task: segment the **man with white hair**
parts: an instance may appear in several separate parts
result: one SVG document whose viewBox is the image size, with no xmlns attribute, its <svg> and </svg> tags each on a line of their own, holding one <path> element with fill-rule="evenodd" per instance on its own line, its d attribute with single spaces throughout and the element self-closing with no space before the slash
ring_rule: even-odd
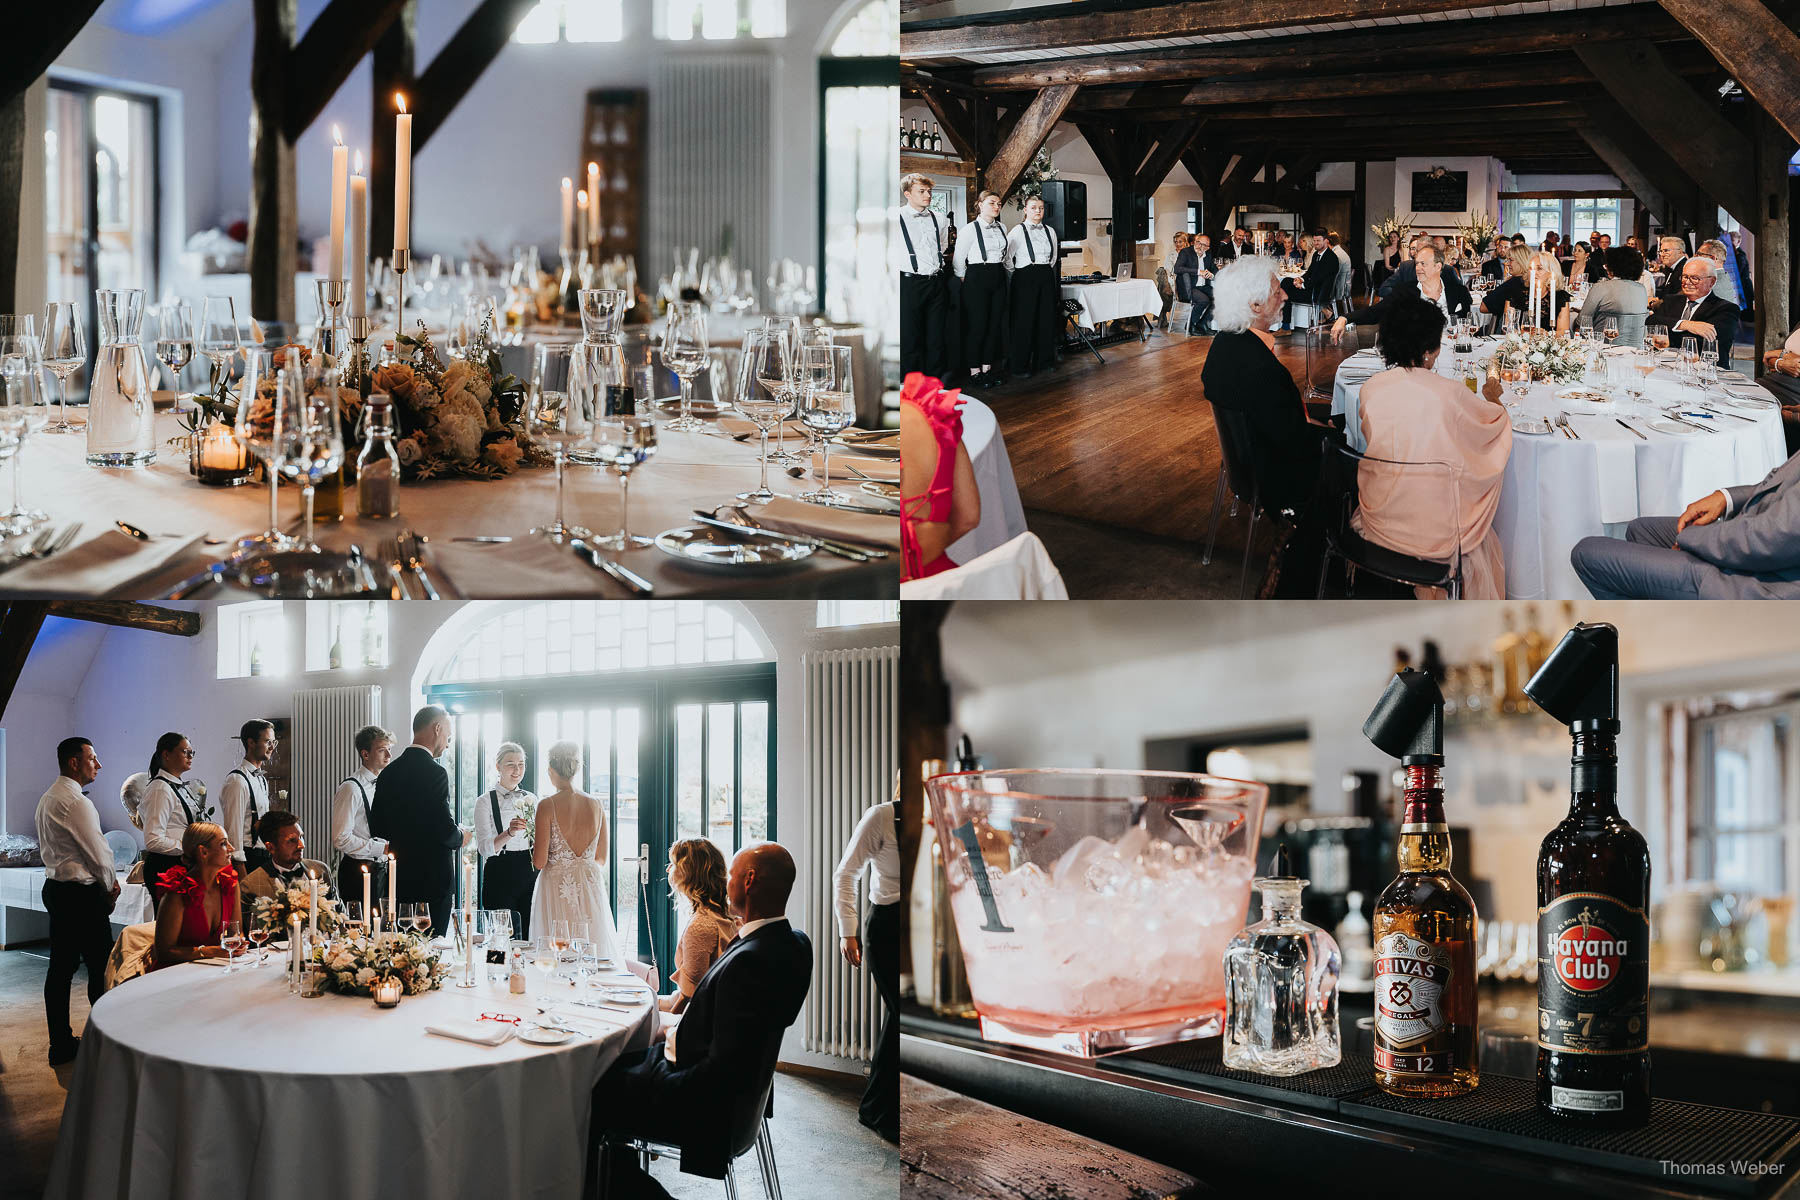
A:
<svg viewBox="0 0 1800 1200">
<path fill-rule="evenodd" d="M 455 853 L 473 837 L 473 830 L 463 831 L 452 812 L 449 776 L 439 760 L 450 744 L 453 724 L 446 709 L 428 704 L 413 716 L 413 742 L 378 775 L 369 823 L 371 836 L 385 840 L 398 877 L 390 882 L 398 902 L 425 902 L 430 908 L 433 937 L 448 934 L 456 882 Z"/>
<path fill-rule="evenodd" d="M 1737 306 L 1717 296 L 1713 291 L 1719 267 L 1711 259 L 1698 255 L 1687 258 L 1682 269 L 1679 295 L 1658 307 L 1658 315 L 1667 321 L 1673 345 L 1680 346 L 1684 334 L 1704 339 L 1716 338 L 1720 362 L 1728 367 L 1731 351 L 1740 317 Z"/>
<path fill-rule="evenodd" d="M 1664 272 L 1662 285 L 1651 302 L 1652 311 L 1658 319 L 1656 323 L 1664 323 L 1663 319 L 1672 311 L 1671 304 L 1679 301 L 1682 293 L 1681 282 L 1681 272 L 1688 260 L 1688 246 L 1682 238 L 1675 236 L 1664 236 L 1658 239 L 1657 269 Z"/>
</svg>

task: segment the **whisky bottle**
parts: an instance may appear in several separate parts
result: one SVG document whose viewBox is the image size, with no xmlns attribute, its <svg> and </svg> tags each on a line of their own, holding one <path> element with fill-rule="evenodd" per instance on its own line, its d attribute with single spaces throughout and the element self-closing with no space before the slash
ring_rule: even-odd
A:
<svg viewBox="0 0 1800 1200">
<path fill-rule="evenodd" d="M 1617 808 L 1618 652 L 1616 628 L 1605 624 L 1579 624 L 1569 631 L 1524 688 L 1541 709 L 1569 726 L 1573 740 L 1570 812 L 1542 841 L 1537 867 L 1538 929 L 1537 1105 L 1541 1112 L 1567 1121 L 1612 1129 L 1645 1125 L 1650 1109 L 1647 1019 L 1650 863 L 1646 840 L 1622 816 Z"/>
<path fill-rule="evenodd" d="M 1451 842 L 1443 808 L 1442 767 L 1443 696 L 1426 674 L 1409 670 L 1395 675 L 1363 728 L 1366 736 L 1381 750 L 1400 759 L 1405 773 L 1405 793 L 1397 856 L 1401 872 L 1376 900 L 1372 924 L 1375 987 L 1374 1052 L 1376 1084 L 1390 1094 L 1418 1098 L 1454 1097 L 1471 1091 L 1479 1084 L 1477 1023 L 1476 912 L 1469 894 L 1451 874 Z"/>
</svg>

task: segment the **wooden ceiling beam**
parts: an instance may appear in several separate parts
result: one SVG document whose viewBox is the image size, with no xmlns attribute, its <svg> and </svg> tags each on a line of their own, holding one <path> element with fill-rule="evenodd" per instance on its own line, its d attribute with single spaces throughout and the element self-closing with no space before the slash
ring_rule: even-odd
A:
<svg viewBox="0 0 1800 1200">
<path fill-rule="evenodd" d="M 507 45 L 519 23 L 534 5 L 536 0 L 482 0 L 419 76 L 412 92 L 408 94 L 409 110 L 415 111 L 412 148 L 415 154 L 423 147 L 476 82 Z"/>
<path fill-rule="evenodd" d="M 1719 206 L 1706 187 L 1649 134 L 1620 104 L 1608 97 L 1589 103 L 1590 122 L 1580 130 L 1593 149 L 1633 191 L 1646 190 L 1640 197 L 1667 228 L 1684 220 L 1698 224 L 1706 214 Z"/>
<path fill-rule="evenodd" d="M 1187 121 L 1170 126 L 1164 129 L 1155 147 L 1137 171 L 1136 185 L 1140 194 L 1152 194 L 1166 179 L 1182 155 L 1195 140 L 1205 123 L 1205 117 L 1196 117 Z"/>
<path fill-rule="evenodd" d="M 972 163 L 978 160 L 972 120 L 969 110 L 962 101 L 936 86 L 920 83 L 918 87 L 919 94 L 936 118 L 945 136 L 959 157 Z"/>
<path fill-rule="evenodd" d="M 0 605 L 0 717 L 4 716 L 7 705 L 27 662 L 48 611 L 48 604 L 44 602 L 15 602 L 8 605 Z"/>
<path fill-rule="evenodd" d="M 1800 60 L 1800 37 L 1759 0 L 1661 0 L 1661 5 L 1693 33 L 1769 115 L 1792 136 L 1800 140 L 1800 74 L 1794 67 Z"/>
<path fill-rule="evenodd" d="M 100 600 L 78 600 L 68 599 L 49 602 L 49 615 L 110 626 L 184 637 L 196 637 L 202 630 L 202 617 L 198 612 L 133 602 Z"/>
<path fill-rule="evenodd" d="M 303 132 L 316 120 L 356 66 L 369 54 L 388 25 L 397 17 L 408 0 L 332 0 L 293 47 L 285 130 L 289 142 L 297 141 Z"/>
<path fill-rule="evenodd" d="M 1066 111 L 1078 90 L 1078 85 L 1059 85 L 1042 90 L 1023 111 L 991 161 L 981 172 L 985 187 L 999 194 L 1004 201 L 1009 198 L 1019 179 Z"/>
</svg>

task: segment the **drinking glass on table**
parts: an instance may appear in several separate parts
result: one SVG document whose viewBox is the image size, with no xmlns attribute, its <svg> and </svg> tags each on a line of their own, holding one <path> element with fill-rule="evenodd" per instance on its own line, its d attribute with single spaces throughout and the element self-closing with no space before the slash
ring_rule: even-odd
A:
<svg viewBox="0 0 1800 1200">
<path fill-rule="evenodd" d="M 591 544 L 607 549 L 625 551 L 640 549 L 652 545 L 652 538 L 631 535 L 629 530 L 628 507 L 630 474 L 656 453 L 658 442 L 657 426 L 647 407 L 645 415 L 638 415 L 634 407 L 626 404 L 622 389 L 611 389 L 606 392 L 594 426 L 593 439 L 598 459 L 620 479 L 620 528 L 616 534 L 594 538 Z"/>
<path fill-rule="evenodd" d="M 1644 333 L 1644 343 L 1646 347 L 1654 351 L 1662 351 L 1668 349 L 1670 342 L 1670 335 L 1668 327 L 1660 325 L 1646 325 Z"/>
<path fill-rule="evenodd" d="M 799 350 L 802 340 L 802 326 L 799 316 L 764 315 L 761 333 L 779 347 L 780 372 L 763 375 L 762 380 L 767 386 L 771 379 L 777 380 L 790 407 L 797 406 L 799 393 Z M 780 466 L 794 465 L 810 459 L 785 450 L 785 418 L 775 423 L 775 447 L 763 456 L 772 464 Z"/>
<path fill-rule="evenodd" d="M 554 521 L 530 531 L 559 542 L 570 537 L 590 538 L 590 531 L 564 522 L 565 472 L 569 451 L 591 439 L 594 428 L 594 382 L 584 368 L 585 358 L 576 343 L 547 341 L 536 346 L 532 378 L 527 397 L 527 425 L 530 436 L 550 446 L 556 467 L 557 503 Z"/>
<path fill-rule="evenodd" d="M 759 455 L 759 487 L 754 491 L 737 494 L 740 500 L 763 503 L 775 497 L 767 482 L 770 430 L 794 411 L 794 400 L 785 383 L 785 342 L 757 329 L 746 333 L 733 394 L 733 406 L 756 426 L 761 436 Z"/>
<path fill-rule="evenodd" d="M 1520 332 L 1522 314 L 1519 308 L 1508 305 L 1505 312 L 1504 327 L 1505 333 L 1510 335 Z"/>
<path fill-rule="evenodd" d="M 227 954 L 227 974 L 234 971 L 237 958 L 246 947 L 246 940 L 240 919 L 228 912 L 221 916 L 221 945 Z"/>
<path fill-rule="evenodd" d="M 498 965 L 503 976 L 508 971 L 507 954 L 512 944 L 512 911 L 503 910 L 485 910 L 487 929 L 487 939 L 486 944 L 490 951 L 498 951 L 500 958 Z"/>
<path fill-rule="evenodd" d="M 846 346 L 815 346 L 802 348 L 808 385 L 800 403 L 800 414 L 803 425 L 819 437 L 822 451 L 821 486 L 814 491 L 802 494 L 801 499 L 817 504 L 831 506 L 841 504 L 844 498 L 832 490 L 829 460 L 832 437 L 854 423 L 856 416 L 851 370 L 851 348 Z"/>
<path fill-rule="evenodd" d="M 550 1002 L 549 995 L 550 983 L 559 966 L 560 960 L 559 951 L 553 937 L 547 934 L 541 934 L 533 942 L 531 958 L 531 965 L 540 972 L 540 983 L 539 1000 L 541 1006 L 547 1007 Z"/>
<path fill-rule="evenodd" d="M 572 940 L 569 921 L 565 919 L 551 921 L 550 933 L 557 952 L 559 974 L 565 953 L 569 949 Z"/>
<path fill-rule="evenodd" d="M 1613 317 L 1604 317 L 1599 319 L 1597 326 L 1601 340 L 1608 345 L 1614 342 L 1620 335 L 1620 329 L 1618 319 Z"/>
<path fill-rule="evenodd" d="M 321 552 L 311 534 L 316 486 L 343 465 L 345 453 L 336 402 L 338 376 L 335 370 L 326 373 L 318 390 L 310 389 L 294 353 L 288 359 L 293 368 L 283 370 L 278 378 L 275 398 L 276 420 L 274 456 L 279 465 L 279 472 L 298 482 L 302 487 L 303 517 L 295 550 L 312 553 Z"/>
<path fill-rule="evenodd" d="M 19 459 L 29 435 L 44 428 L 48 415 L 41 388 L 41 376 L 28 355 L 22 351 L 11 355 L 0 352 L 0 459 L 11 461 L 12 501 L 9 510 L 0 514 L 0 538 L 29 532 L 48 518 L 46 513 L 24 507 L 21 492 Z M 7 339 L 0 339 L 1 347 Z"/>
<path fill-rule="evenodd" d="M 668 316 L 661 349 L 663 364 L 677 375 L 680 385 L 680 416 L 666 424 L 668 429 L 681 431 L 697 431 L 705 428 L 704 422 L 692 416 L 693 383 L 696 376 L 708 366 L 708 342 L 704 309 L 699 302 L 681 301 L 672 306 Z"/>
<path fill-rule="evenodd" d="M 181 385 L 180 374 L 192 359 L 194 352 L 194 316 L 191 304 L 185 301 L 173 301 L 162 305 L 157 317 L 156 358 L 171 371 L 173 389 L 179 393 Z"/>
<path fill-rule="evenodd" d="M 80 309 L 76 304 L 68 302 L 51 302 L 46 308 L 43 325 L 41 348 L 43 363 L 58 380 L 59 408 L 57 419 L 43 427 L 47 433 L 65 433 L 81 428 L 67 418 L 66 406 L 70 379 L 86 362 L 87 346 Z"/>
<path fill-rule="evenodd" d="M 222 383 L 230 378 L 234 358 L 244 348 L 240 326 L 235 313 L 235 305 L 232 297 L 208 296 L 203 299 L 200 322 L 197 332 L 199 350 L 212 364 L 210 390 L 216 395 Z"/>
</svg>

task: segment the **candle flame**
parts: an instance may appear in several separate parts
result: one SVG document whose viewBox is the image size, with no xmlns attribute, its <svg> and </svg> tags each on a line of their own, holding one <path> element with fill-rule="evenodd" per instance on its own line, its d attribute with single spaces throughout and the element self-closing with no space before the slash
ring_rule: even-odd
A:
<svg viewBox="0 0 1800 1200">
<path fill-rule="evenodd" d="M 564 177 L 562 180 L 562 187 L 566 190 L 572 187 L 572 180 L 568 177 Z"/>
<path fill-rule="evenodd" d="M 332 133 L 334 145 L 340 147 L 344 144 L 339 127 L 334 124 L 332 128 Z"/>
<path fill-rule="evenodd" d="M 403 114 L 407 112 L 404 94 L 396 91 L 396 101 L 399 112 Z"/>
<path fill-rule="evenodd" d="M 598 174 L 598 167 L 597 162 L 590 161 L 587 168 L 589 174 Z"/>
<path fill-rule="evenodd" d="M 354 173 L 358 175 L 363 175 L 363 158 L 362 153 L 359 148 L 354 154 Z"/>
<path fill-rule="evenodd" d="M 586 189 L 582 189 L 577 192 L 577 201 L 579 205 L 585 207 L 588 202 L 588 194 Z"/>
</svg>

